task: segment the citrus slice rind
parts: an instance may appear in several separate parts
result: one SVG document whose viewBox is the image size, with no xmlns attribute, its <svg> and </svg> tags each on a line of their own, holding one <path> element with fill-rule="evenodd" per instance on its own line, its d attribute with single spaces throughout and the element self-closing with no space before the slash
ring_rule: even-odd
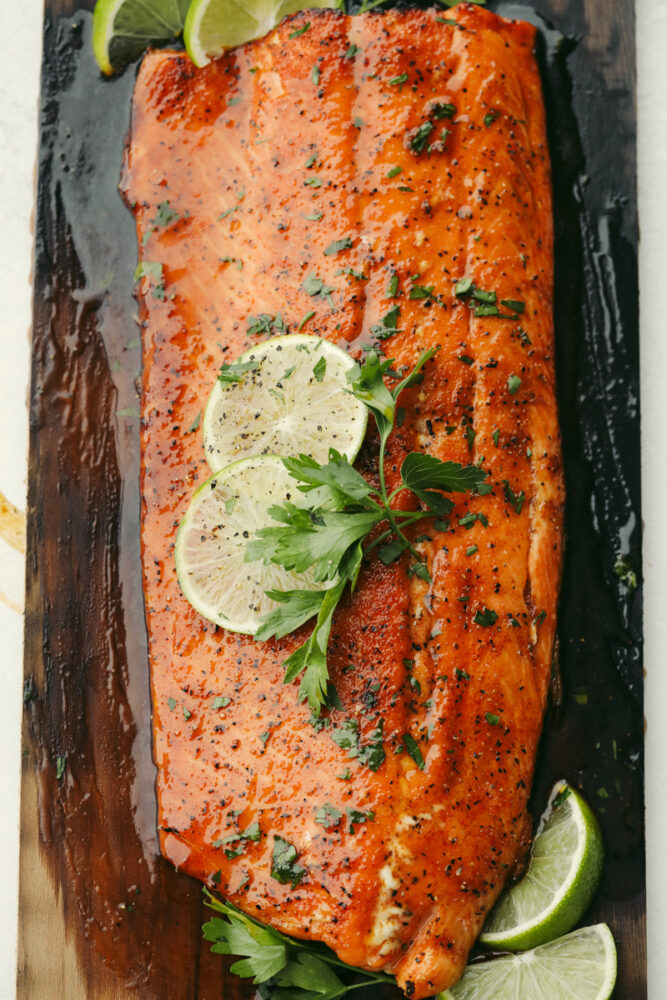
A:
<svg viewBox="0 0 667 1000">
<path fill-rule="evenodd" d="M 365 436 L 368 409 L 348 391 L 346 374 L 355 362 L 348 353 L 328 341 L 312 336 L 294 334 L 270 339 L 245 352 L 234 365 L 247 367 L 237 381 L 217 381 L 210 395 L 203 418 L 203 435 L 206 458 L 213 472 L 234 461 L 257 454 L 277 454 L 290 457 L 306 454 L 321 463 L 326 463 L 331 446 L 352 461 L 358 452 Z"/>
<path fill-rule="evenodd" d="M 615 986 L 617 967 L 616 950 L 610 930 L 604 923 L 583 928 L 519 955 L 507 955 L 487 961 L 469 964 L 458 984 L 438 994 L 438 1000 L 534 1000 L 608 1000 Z"/>
<path fill-rule="evenodd" d="M 186 17 L 184 39 L 188 54 L 196 66 L 201 67 L 226 50 L 263 36 L 276 26 L 284 17 L 303 9 L 312 7 L 333 8 L 338 6 L 335 0 L 320 0 L 316 3 L 302 0 L 192 0 Z"/>
<path fill-rule="evenodd" d="M 178 530 L 175 551 L 177 576 L 184 596 L 200 614 L 215 624 L 235 632 L 254 634 L 263 615 L 278 605 L 265 596 L 266 590 L 323 589 L 331 584 L 315 583 L 310 573 L 296 574 L 276 565 L 244 561 L 246 544 L 259 528 L 274 523 L 268 512 L 269 506 L 290 500 L 297 505 L 303 497 L 278 456 L 258 456 L 231 464 L 206 481 L 196 492 Z"/>
<path fill-rule="evenodd" d="M 176 38 L 183 28 L 189 0 L 97 0 L 93 16 L 92 41 L 94 55 L 101 70 L 108 75 L 123 68 L 141 55 L 148 45 L 168 42 Z"/>
<path fill-rule="evenodd" d="M 592 900 L 601 875 L 604 855 L 599 825 L 587 804 L 575 790 L 562 781 L 556 784 L 532 845 L 528 870 L 522 880 L 502 895 L 489 916 L 479 940 L 485 947 L 512 951 L 532 948 L 565 934 L 577 924 Z"/>
</svg>

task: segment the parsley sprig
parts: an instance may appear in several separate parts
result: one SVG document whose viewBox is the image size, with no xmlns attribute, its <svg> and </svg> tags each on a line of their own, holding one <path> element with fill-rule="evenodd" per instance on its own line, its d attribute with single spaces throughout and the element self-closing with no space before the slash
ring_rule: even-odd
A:
<svg viewBox="0 0 667 1000">
<path fill-rule="evenodd" d="M 348 372 L 349 390 L 372 412 L 379 434 L 378 489 L 333 448 L 324 466 L 306 455 L 281 460 L 308 500 L 300 505 L 289 501 L 268 508 L 276 524 L 260 529 L 246 547 L 245 560 L 279 565 L 298 574 L 311 570 L 315 582 L 324 586 L 318 590 L 267 591 L 267 596 L 279 605 L 265 616 L 255 636 L 259 641 L 287 636 L 315 616 L 316 621 L 309 638 L 285 660 L 285 684 L 300 678 L 299 700 L 306 701 L 316 718 L 327 701 L 328 679 L 327 648 L 335 610 L 348 586 L 354 592 L 364 556 L 377 549 L 379 560 L 388 565 L 407 552 L 410 557 L 408 572 L 427 582 L 431 579 L 427 564 L 406 533 L 407 528 L 427 518 L 446 518 L 453 510 L 453 501 L 444 493 L 489 491 L 485 472 L 477 466 L 465 466 L 424 453 L 410 452 L 402 462 L 400 483 L 389 493 L 385 473 L 385 452 L 400 411 L 397 403 L 403 391 L 422 380 L 423 370 L 437 350 L 424 351 L 411 372 L 397 374 L 392 367 L 394 362 L 373 349 Z M 416 502 L 411 509 L 397 509 L 395 499 L 407 490 Z M 397 382 L 392 388 L 386 380 Z"/>
<path fill-rule="evenodd" d="M 204 940 L 211 942 L 212 953 L 241 956 L 231 967 L 232 972 L 242 978 L 252 978 L 263 1000 L 337 1000 L 353 990 L 376 983 L 395 983 L 393 977 L 385 974 L 359 970 L 341 961 L 327 948 L 321 945 L 293 939 L 251 918 L 232 905 L 218 900 L 205 890 L 208 906 L 221 916 L 213 916 L 203 927 Z M 356 981 L 349 985 L 340 978 L 339 972 L 354 975 Z"/>
</svg>

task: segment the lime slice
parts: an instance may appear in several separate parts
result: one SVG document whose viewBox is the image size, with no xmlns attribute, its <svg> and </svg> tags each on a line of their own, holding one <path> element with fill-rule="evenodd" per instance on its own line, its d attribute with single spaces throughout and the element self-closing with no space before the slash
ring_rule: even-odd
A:
<svg viewBox="0 0 667 1000">
<path fill-rule="evenodd" d="M 123 68 L 129 63 L 140 56 L 147 46 L 152 43 L 157 44 L 172 41 L 183 29 L 189 0 L 97 0 L 94 12 L 92 41 L 95 58 L 101 70 L 108 75 Z"/>
<path fill-rule="evenodd" d="M 198 489 L 179 528 L 175 550 L 177 575 L 184 595 L 197 611 L 212 622 L 231 631 L 254 635 L 263 615 L 278 605 L 265 596 L 265 590 L 322 589 L 330 584 L 315 583 L 309 573 L 296 574 L 274 564 L 265 567 L 261 562 L 245 563 L 244 558 L 246 544 L 259 528 L 274 523 L 267 512 L 271 504 L 282 504 L 288 499 L 298 504 L 302 496 L 278 456 L 258 456 L 229 465 L 206 482 Z"/>
<path fill-rule="evenodd" d="M 541 820 L 532 847 L 528 870 L 523 879 L 503 895 L 490 914 L 479 940 L 485 946 L 500 950 L 519 950 L 536 946 L 565 934 L 576 925 L 592 900 L 600 878 L 603 862 L 603 847 L 599 826 L 592 812 L 580 795 L 562 780 L 556 784 L 551 794 L 548 808 Z"/>
<path fill-rule="evenodd" d="M 325 8 L 338 8 L 336 0 L 258 0 L 192 0 L 186 18 L 184 36 L 187 52 L 196 66 L 204 66 L 214 57 L 220 55 L 224 50 L 243 44 L 266 34 L 286 16 L 306 8 L 318 7 Z"/>
<path fill-rule="evenodd" d="M 575 1000 L 608 1000 L 614 988 L 616 977 L 616 950 L 610 930 L 604 923 L 584 928 L 519 955 L 510 955 L 467 966 L 461 979 L 454 987 L 437 995 L 439 1000 Z"/>
<path fill-rule="evenodd" d="M 367 408 L 347 390 L 346 374 L 354 362 L 347 352 L 318 337 L 294 334 L 271 339 L 249 350 L 230 366 L 225 366 L 211 393 L 204 416 L 203 431 L 205 453 L 211 469 L 215 471 L 238 459 L 259 454 L 294 456 L 304 453 L 321 463 L 326 462 L 331 446 L 353 461 L 363 441 L 367 422 Z"/>
</svg>

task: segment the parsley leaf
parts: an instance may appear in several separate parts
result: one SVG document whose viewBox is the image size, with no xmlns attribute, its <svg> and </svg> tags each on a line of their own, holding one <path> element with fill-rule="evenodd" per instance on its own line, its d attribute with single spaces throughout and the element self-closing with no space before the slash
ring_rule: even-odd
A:
<svg viewBox="0 0 667 1000">
<path fill-rule="evenodd" d="M 402 738 L 403 745 L 420 770 L 424 770 L 425 766 L 425 762 L 417 742 L 409 733 L 405 733 Z"/>
<path fill-rule="evenodd" d="M 344 814 L 328 802 L 316 810 L 315 817 L 315 822 L 327 828 L 332 828 L 337 826 Z"/>
<path fill-rule="evenodd" d="M 428 138 L 435 127 L 429 120 L 420 126 L 412 136 L 409 143 L 410 149 L 418 154 L 424 150 Z"/>
<path fill-rule="evenodd" d="M 258 362 L 252 361 L 247 362 L 236 362 L 223 364 L 218 375 L 218 381 L 225 383 L 239 383 L 243 381 L 245 376 L 248 372 L 257 370 L 258 366 Z"/>
<path fill-rule="evenodd" d="M 229 903 L 223 902 L 204 889 L 208 906 L 216 913 L 203 926 L 203 938 L 211 944 L 211 951 L 217 954 L 243 956 L 230 967 L 234 975 L 253 980 L 254 984 L 261 987 L 262 996 L 271 996 L 278 1000 L 337 1000 L 359 984 L 359 976 L 368 985 L 381 983 L 394 984 L 394 978 L 383 973 L 369 972 L 353 968 L 340 961 L 329 949 L 319 945 L 292 939 L 248 916 Z M 354 984 L 348 986 L 338 977 L 341 971 L 354 976 Z"/>
<path fill-rule="evenodd" d="M 281 884 L 291 884 L 292 889 L 296 888 L 306 873 L 306 868 L 296 863 L 299 856 L 295 846 L 278 835 L 274 835 L 274 841 L 272 858 L 271 877 Z"/>
<path fill-rule="evenodd" d="M 334 241 L 325 248 L 324 255 L 329 256 L 340 252 L 353 246 L 352 240 L 348 237 L 344 237 Z"/>
<path fill-rule="evenodd" d="M 497 613 L 493 610 L 487 607 L 482 610 L 478 610 L 473 619 L 475 623 L 485 627 L 490 627 L 495 623 L 498 617 Z"/>
<path fill-rule="evenodd" d="M 454 505 L 444 492 L 488 492 L 487 474 L 477 466 L 465 466 L 416 452 L 407 455 L 401 467 L 401 480 L 390 496 L 386 487 L 384 461 L 386 445 L 397 421 L 401 423 L 397 402 L 402 392 L 422 380 L 424 366 L 434 357 L 435 349 L 423 353 L 414 367 L 403 378 L 392 369 L 392 361 L 371 348 L 363 362 L 352 365 L 347 375 L 349 391 L 372 411 L 380 436 L 379 487 L 373 486 L 340 454 L 331 448 L 327 464 L 321 464 L 306 455 L 281 459 L 304 498 L 297 504 L 291 501 L 270 507 L 268 512 L 274 523 L 261 528 L 245 547 L 246 562 L 261 561 L 266 565 L 277 564 L 300 575 L 309 571 L 315 584 L 329 585 L 321 590 L 266 591 L 277 606 L 263 617 L 256 639 L 281 638 L 316 618 L 310 635 L 285 661 L 285 684 L 300 678 L 299 700 L 306 700 L 315 718 L 327 702 L 329 683 L 327 650 L 334 612 L 348 585 L 354 591 L 363 557 L 377 547 L 378 558 L 387 565 L 406 553 L 412 559 L 407 571 L 429 582 L 431 572 L 403 528 L 435 515 L 449 515 Z M 353 756 L 375 771 L 385 759 L 381 720 L 367 742 L 361 746 L 357 732 L 344 731 L 343 736 Z M 403 491 L 410 491 L 422 504 L 418 509 L 395 509 L 391 500 Z M 309 294 L 319 294 L 322 282 L 314 275 L 303 284 Z M 398 309 L 395 305 L 384 321 L 397 322 Z M 323 358 L 313 370 L 316 378 L 324 374 Z M 379 526 L 382 530 L 368 542 L 369 534 Z M 385 379 L 400 380 L 390 388 Z"/>
<path fill-rule="evenodd" d="M 322 382 L 326 373 L 326 369 L 327 365 L 325 356 L 321 356 L 316 363 L 313 369 L 313 374 L 317 382 Z"/>
</svg>

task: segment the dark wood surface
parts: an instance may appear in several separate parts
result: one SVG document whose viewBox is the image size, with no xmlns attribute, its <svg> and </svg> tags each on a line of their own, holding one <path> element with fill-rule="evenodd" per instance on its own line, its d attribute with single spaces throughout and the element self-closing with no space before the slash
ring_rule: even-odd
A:
<svg viewBox="0 0 667 1000">
<path fill-rule="evenodd" d="M 226 972 L 226 963 L 201 944 L 203 912 L 200 886 L 169 868 L 157 851 L 148 677 L 139 560 L 138 337 L 131 294 L 136 248 L 132 221 L 116 192 L 133 78 L 132 69 L 111 84 L 101 81 L 89 52 L 90 22 L 75 0 L 47 0 L 36 245 L 30 437 L 18 997 L 22 1000 L 221 1000 L 247 1000 L 254 991 Z M 561 268 L 557 325 L 577 332 L 573 350 L 563 349 L 561 399 L 572 511 L 561 635 L 564 701 L 550 709 L 537 791 L 562 773 L 581 784 L 594 799 L 603 781 L 611 798 L 597 798 L 608 847 L 606 879 L 590 917 L 609 921 L 620 949 L 617 1000 L 642 1000 L 646 995 L 645 923 L 642 834 L 640 606 L 636 598 L 615 588 L 610 567 L 629 513 L 639 522 L 636 392 L 636 243 L 634 65 L 634 17 L 628 0 L 607 0 L 601 17 L 599 0 L 535 0 L 538 9 L 578 42 L 568 57 L 573 91 L 560 96 L 575 113 L 566 130 L 554 127 L 556 210 L 561 247 L 574 246 L 580 282 L 572 281 L 565 263 Z M 603 620 L 599 633 L 590 634 L 572 609 L 583 600 L 574 551 L 601 567 L 593 584 L 602 594 L 588 618 Z M 593 667 L 577 651 L 585 643 L 608 667 L 593 679 L 587 708 L 572 700 L 579 676 Z M 620 473 L 614 480 L 595 465 L 603 420 Z M 595 339 L 611 306 L 616 308 L 608 355 Z M 614 764 L 591 755 L 603 741 L 614 747 Z M 639 530 L 630 536 L 630 553 L 638 569 Z M 608 692 L 610 721 L 600 718 L 602 691 Z M 607 374 L 607 389 L 594 381 L 602 368 Z M 602 275 L 595 270 L 602 259 L 610 265 Z M 591 506 L 604 515 L 591 524 Z M 583 348 L 585 361 L 569 362 Z M 576 736 L 585 729 L 590 746 Z"/>
</svg>

